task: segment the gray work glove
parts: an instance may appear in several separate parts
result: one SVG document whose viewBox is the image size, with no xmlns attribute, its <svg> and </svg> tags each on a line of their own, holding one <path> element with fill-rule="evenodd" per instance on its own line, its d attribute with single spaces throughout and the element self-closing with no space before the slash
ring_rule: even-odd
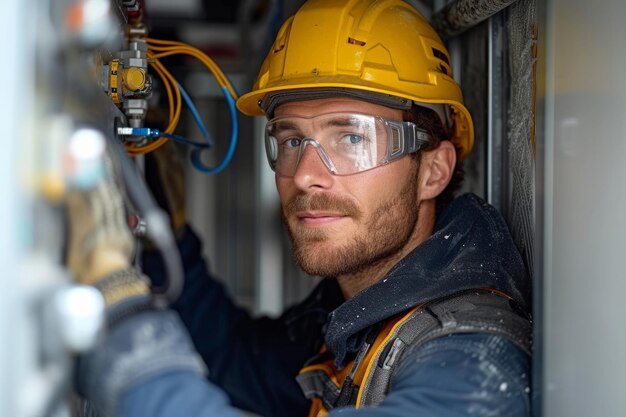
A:
<svg viewBox="0 0 626 417">
<path fill-rule="evenodd" d="M 83 284 L 96 285 L 102 291 L 108 306 L 130 296 L 149 293 L 149 286 L 147 280 L 134 270 L 131 261 L 134 249 L 134 238 L 128 226 L 123 196 L 115 180 L 114 170 L 109 157 L 105 160 L 106 172 L 105 177 L 94 188 L 87 190 L 74 190 L 69 193 L 66 200 L 69 229 L 69 239 L 67 255 L 67 266 L 76 281 Z M 107 281 L 113 275 L 115 279 Z"/>
</svg>

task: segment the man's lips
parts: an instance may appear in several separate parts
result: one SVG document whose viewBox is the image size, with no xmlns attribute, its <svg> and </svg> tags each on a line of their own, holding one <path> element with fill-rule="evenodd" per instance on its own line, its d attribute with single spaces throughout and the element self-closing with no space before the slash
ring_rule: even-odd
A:
<svg viewBox="0 0 626 417">
<path fill-rule="evenodd" d="M 302 212 L 297 212 L 296 217 L 300 223 L 304 225 L 313 227 L 318 226 L 323 226 L 328 224 L 342 219 L 348 217 L 348 216 L 342 213 L 337 212 L 315 211 L 304 211 Z"/>
<path fill-rule="evenodd" d="M 298 195 L 290 201 L 286 203 L 283 209 L 283 217 L 295 226 L 296 225 L 312 228 L 329 226 L 334 223 L 339 222 L 343 219 L 352 219 L 356 222 L 361 218 L 362 214 L 354 202 L 349 199 L 331 195 L 326 193 L 321 193 L 309 194 L 303 193 Z"/>
</svg>

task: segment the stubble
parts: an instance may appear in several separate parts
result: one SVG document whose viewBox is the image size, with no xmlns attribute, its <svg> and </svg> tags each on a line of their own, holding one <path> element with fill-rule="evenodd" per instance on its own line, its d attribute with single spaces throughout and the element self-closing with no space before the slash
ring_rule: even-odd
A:
<svg viewBox="0 0 626 417">
<path fill-rule="evenodd" d="M 313 276 L 332 277 L 347 275 L 356 275 L 388 260 L 404 249 L 414 232 L 418 221 L 417 194 L 417 181 L 408 179 L 399 193 L 392 198 L 382 202 L 366 217 L 360 209 L 351 200 L 325 194 L 300 194 L 283 208 L 283 220 L 287 227 L 293 246 L 294 258 L 303 271 Z M 340 245 L 333 242 L 335 237 L 325 229 L 313 229 L 290 226 L 287 220 L 294 212 L 308 210 L 316 210 L 338 212 L 348 216 L 358 225 L 357 231 L 348 242 Z"/>
</svg>

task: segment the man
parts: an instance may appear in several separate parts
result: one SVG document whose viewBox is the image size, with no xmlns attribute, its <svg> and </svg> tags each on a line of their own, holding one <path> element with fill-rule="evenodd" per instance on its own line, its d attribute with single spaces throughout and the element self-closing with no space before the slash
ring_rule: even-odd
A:
<svg viewBox="0 0 626 417">
<path fill-rule="evenodd" d="M 406 416 L 529 415 L 529 322 L 523 317 L 529 303 L 529 284 L 523 264 L 501 219 L 493 208 L 470 194 L 449 202 L 459 177 L 458 162 L 471 150 L 473 139 L 471 119 L 451 74 L 448 55 L 439 38 L 418 12 L 401 0 L 363 1 L 312 0 L 283 25 L 263 65 L 253 91 L 241 97 L 237 107 L 246 114 L 265 114 L 267 157 L 274 171 L 285 224 L 292 239 L 295 258 L 306 273 L 326 277 L 307 299 L 277 319 L 253 319 L 232 304 L 220 286 L 207 275 L 198 240 L 189 229 L 182 230 L 180 245 L 186 272 L 185 292 L 171 308 L 177 311 L 194 343 L 195 349 L 174 313 L 152 309 L 141 274 L 128 266 L 95 270 L 90 266 L 99 255 L 90 254 L 85 263 L 72 268 L 78 278 L 102 288 L 113 320 L 106 343 L 81 361 L 78 388 L 105 413 L 127 416 L 174 416 L 237 415 L 228 404 L 263 415 L 281 416 L 324 415 Z M 144 258 L 144 272 L 158 283 L 162 269 L 159 257 L 149 254 Z M 207 365 L 209 382 L 205 381 L 195 350 Z M 84 201 L 69 207 L 84 214 L 91 209 Z M 84 247 L 76 238 L 74 248 Z"/>
</svg>

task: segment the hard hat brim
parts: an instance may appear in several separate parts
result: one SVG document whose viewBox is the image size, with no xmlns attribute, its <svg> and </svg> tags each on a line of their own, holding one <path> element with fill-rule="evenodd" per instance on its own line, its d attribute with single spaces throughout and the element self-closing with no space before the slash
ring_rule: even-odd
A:
<svg viewBox="0 0 626 417">
<path fill-rule="evenodd" d="M 254 90 L 241 96 L 236 103 L 238 109 L 247 116 L 262 116 L 267 115 L 262 105 L 263 101 L 268 94 L 298 91 L 303 93 L 298 95 L 302 101 L 310 94 L 309 99 L 320 98 L 320 94 L 316 94 L 311 90 L 323 90 L 328 91 L 337 90 L 336 96 L 348 96 L 352 94 L 345 94 L 346 89 L 360 92 L 354 95 L 355 98 L 366 100 L 361 92 L 369 92 L 378 95 L 389 96 L 389 88 L 380 88 L 352 83 L 337 83 L 334 76 L 335 82 L 319 82 L 307 84 L 298 84 L 296 89 L 292 80 L 284 85 L 274 85 L 269 88 Z M 392 96 L 405 100 L 409 103 L 442 104 L 450 105 L 453 109 L 455 122 L 455 132 L 451 140 L 459 149 L 459 158 L 463 159 L 472 150 L 474 139 L 474 131 L 472 119 L 470 113 L 460 101 L 436 99 L 423 97 L 414 97 L 410 95 L 398 93 Z M 379 103 L 389 107 L 400 108 L 396 106 Z M 290 101 L 297 101 L 296 98 Z"/>
</svg>

